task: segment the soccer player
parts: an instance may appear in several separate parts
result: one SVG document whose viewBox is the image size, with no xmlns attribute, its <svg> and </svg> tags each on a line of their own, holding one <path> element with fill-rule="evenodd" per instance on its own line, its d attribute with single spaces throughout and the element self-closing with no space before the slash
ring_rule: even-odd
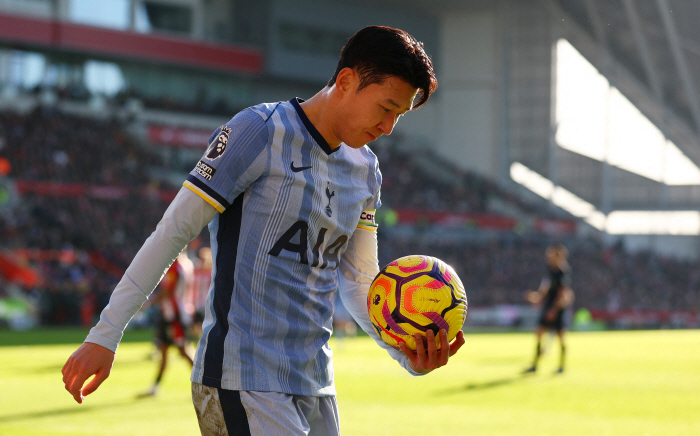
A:
<svg viewBox="0 0 700 436">
<path fill-rule="evenodd" d="M 427 349 L 419 339 L 417 351 L 390 348 L 377 335 L 369 321 L 366 304 L 369 285 L 378 272 L 375 209 L 380 206 L 381 175 L 376 157 L 365 144 L 390 133 L 401 116 L 425 103 L 437 86 L 431 61 L 420 42 L 402 30 L 376 25 L 359 30 L 343 47 L 336 71 L 326 86 L 307 101 L 299 99 L 249 107 L 213 133 L 210 144 L 153 233 L 138 252 L 112 296 L 99 321 L 63 368 L 65 387 L 79 403 L 108 377 L 123 330 L 179 251 L 208 223 L 211 236 L 213 285 L 208 298 L 204 325 L 191 378 L 193 401 L 202 434 L 305 435 L 336 435 L 340 433 L 331 352 L 327 342 L 331 334 L 334 292 L 339 291 L 344 304 L 364 330 L 412 375 L 427 373 L 446 364 L 465 342 L 461 331 L 450 345 L 445 329 L 438 332 L 442 347 L 436 349 L 433 332 L 428 331 Z M 83 387 L 86 380 L 95 373 L 96 377 Z"/>
<path fill-rule="evenodd" d="M 194 281 L 186 296 L 186 302 L 193 314 L 193 319 L 191 331 L 194 338 L 199 339 L 202 334 L 202 326 L 204 319 L 206 308 L 206 301 L 209 289 L 211 285 L 211 274 L 213 262 L 210 247 L 201 247 L 198 252 L 198 261 L 194 270 Z"/>
<path fill-rule="evenodd" d="M 152 303 L 158 306 L 155 343 L 160 353 L 161 358 L 157 376 L 152 388 L 141 396 L 150 396 L 155 395 L 167 366 L 167 358 L 169 346 L 176 346 L 180 355 L 192 366 L 193 362 L 187 349 L 186 324 L 191 315 L 184 309 L 183 299 L 186 289 L 191 287 L 194 276 L 194 265 L 189 259 L 184 249 L 166 273 L 155 291 L 151 296 Z"/>
<path fill-rule="evenodd" d="M 542 304 L 541 314 L 536 332 L 537 342 L 535 357 L 532 365 L 524 373 L 532 373 L 536 372 L 539 359 L 542 353 L 542 336 L 547 331 L 553 331 L 557 334 L 560 344 L 560 363 L 557 373 L 562 373 L 564 369 L 565 353 L 566 348 L 564 338 L 565 328 L 565 310 L 573 304 L 574 294 L 570 287 L 570 275 L 571 271 L 567 261 L 568 255 L 568 250 L 562 243 L 546 247 L 545 254 L 546 260 L 549 271 L 549 278 L 542 281 L 537 291 L 527 291 L 525 297 L 531 304 Z"/>
</svg>

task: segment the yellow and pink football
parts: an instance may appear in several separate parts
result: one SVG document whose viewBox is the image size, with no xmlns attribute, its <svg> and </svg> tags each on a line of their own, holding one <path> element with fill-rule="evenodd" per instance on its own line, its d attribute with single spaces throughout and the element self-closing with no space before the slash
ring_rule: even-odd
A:
<svg viewBox="0 0 700 436">
<path fill-rule="evenodd" d="M 467 297 L 462 283 L 452 267 L 434 256 L 412 255 L 400 258 L 390 263 L 382 269 L 372 282 L 368 295 L 367 305 L 370 319 L 378 335 L 388 344 L 398 349 L 401 342 L 405 343 L 409 349 L 416 350 L 416 344 L 413 334 L 418 333 L 425 337 L 428 330 L 433 330 L 436 340 L 436 346 L 440 348 L 439 329 L 446 329 L 450 343 L 462 328 L 467 315 Z M 423 344 L 427 347 L 426 339 Z"/>
</svg>

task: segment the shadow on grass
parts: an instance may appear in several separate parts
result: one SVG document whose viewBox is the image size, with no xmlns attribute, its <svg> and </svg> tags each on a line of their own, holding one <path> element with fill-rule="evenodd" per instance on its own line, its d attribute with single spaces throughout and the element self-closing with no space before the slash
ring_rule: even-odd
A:
<svg viewBox="0 0 700 436">
<path fill-rule="evenodd" d="M 533 374 L 516 374 L 518 375 L 481 382 L 468 383 L 462 386 L 457 386 L 452 389 L 439 392 L 440 395 L 451 394 L 457 394 L 472 391 L 491 389 L 523 382 L 533 377 Z"/>
<path fill-rule="evenodd" d="M 96 405 L 78 405 L 76 404 L 70 407 L 41 411 L 36 411 L 5 415 L 0 415 L 0 424 L 19 421 L 46 418 L 56 416 L 78 415 L 92 411 L 96 409 L 113 408 L 128 406 L 132 406 L 135 402 L 134 400 L 113 403 Z"/>
<path fill-rule="evenodd" d="M 478 383 L 470 383 L 465 385 L 462 389 L 467 391 L 488 389 L 512 384 L 523 380 L 526 376 L 518 376 L 512 377 L 499 379 Z"/>
</svg>

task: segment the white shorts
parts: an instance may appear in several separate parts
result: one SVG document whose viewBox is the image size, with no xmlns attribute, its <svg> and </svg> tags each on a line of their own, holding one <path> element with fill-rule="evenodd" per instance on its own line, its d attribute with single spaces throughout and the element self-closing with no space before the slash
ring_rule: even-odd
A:
<svg viewBox="0 0 700 436">
<path fill-rule="evenodd" d="M 338 408 L 335 396 L 319 397 L 295 395 L 273 392 L 243 391 L 235 391 L 213 388 L 197 383 L 192 383 L 192 398 L 202 436 L 302 436 L 340 436 Z"/>
</svg>

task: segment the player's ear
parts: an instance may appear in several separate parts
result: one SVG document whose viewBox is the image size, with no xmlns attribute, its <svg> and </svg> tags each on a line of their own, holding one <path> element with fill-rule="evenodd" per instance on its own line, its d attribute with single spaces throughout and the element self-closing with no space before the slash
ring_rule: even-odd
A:
<svg viewBox="0 0 700 436">
<path fill-rule="evenodd" d="M 356 82 L 359 82 L 359 77 L 354 69 L 347 67 L 341 70 L 337 75 L 335 84 L 338 91 L 342 95 L 352 92 L 357 88 Z"/>
</svg>

